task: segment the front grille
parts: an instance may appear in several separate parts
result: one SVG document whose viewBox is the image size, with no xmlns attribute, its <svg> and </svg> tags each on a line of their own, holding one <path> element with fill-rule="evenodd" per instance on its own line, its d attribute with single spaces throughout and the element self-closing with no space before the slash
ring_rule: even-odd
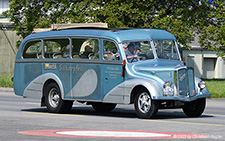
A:
<svg viewBox="0 0 225 141">
<path fill-rule="evenodd" d="M 175 73 L 174 78 L 176 90 L 177 90 L 176 93 L 181 96 L 185 96 L 190 97 L 195 95 L 195 89 L 194 76 L 194 72 L 192 68 L 187 67 L 187 68 L 178 69 L 178 70 L 173 73 Z"/>
</svg>

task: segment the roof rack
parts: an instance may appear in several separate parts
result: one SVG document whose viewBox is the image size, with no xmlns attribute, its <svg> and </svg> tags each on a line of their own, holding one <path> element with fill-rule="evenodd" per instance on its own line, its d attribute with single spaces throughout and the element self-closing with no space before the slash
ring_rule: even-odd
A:
<svg viewBox="0 0 225 141">
<path fill-rule="evenodd" d="M 51 28 L 37 28 L 33 30 L 33 33 L 35 33 L 47 31 L 58 30 L 73 29 L 108 29 L 108 27 L 107 23 L 74 23 L 72 24 L 51 24 Z"/>
</svg>

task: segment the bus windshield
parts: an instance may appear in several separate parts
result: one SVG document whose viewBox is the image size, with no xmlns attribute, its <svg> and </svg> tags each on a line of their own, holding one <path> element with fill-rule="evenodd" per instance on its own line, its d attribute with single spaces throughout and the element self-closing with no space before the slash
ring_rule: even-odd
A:
<svg viewBox="0 0 225 141">
<path fill-rule="evenodd" d="M 151 46 L 151 42 L 149 41 L 139 41 L 137 42 L 126 42 L 122 43 L 123 45 L 124 51 L 127 58 L 127 61 L 130 63 L 139 61 L 143 61 L 156 58 L 154 55 L 153 50 L 153 49 Z M 153 40 L 153 42 L 156 52 L 158 59 L 175 60 L 179 60 L 179 56 L 177 48 L 174 40 Z"/>
<path fill-rule="evenodd" d="M 125 42 L 121 43 L 123 44 L 124 51 L 127 58 L 127 61 L 130 63 L 139 61 L 143 61 L 151 59 L 154 59 L 154 56 L 150 41 L 140 41 L 136 42 Z"/>
<path fill-rule="evenodd" d="M 178 49 L 177 51 L 176 45 L 174 40 L 153 40 L 153 42 L 157 55 L 159 59 L 174 60 L 179 60 Z"/>
</svg>

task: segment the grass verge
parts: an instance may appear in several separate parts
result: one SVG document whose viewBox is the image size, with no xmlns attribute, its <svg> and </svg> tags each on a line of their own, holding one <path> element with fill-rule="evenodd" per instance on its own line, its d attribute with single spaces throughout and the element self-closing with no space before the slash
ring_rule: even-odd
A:
<svg viewBox="0 0 225 141">
<path fill-rule="evenodd" d="M 13 86 L 13 81 L 12 83 L 11 78 L 14 76 L 10 74 L 2 74 L 4 75 L 0 75 L 0 87 L 7 87 L 12 88 Z"/>
<path fill-rule="evenodd" d="M 225 98 L 225 80 L 215 79 L 211 80 L 204 80 L 206 83 L 209 93 L 211 93 L 211 98 Z"/>
</svg>

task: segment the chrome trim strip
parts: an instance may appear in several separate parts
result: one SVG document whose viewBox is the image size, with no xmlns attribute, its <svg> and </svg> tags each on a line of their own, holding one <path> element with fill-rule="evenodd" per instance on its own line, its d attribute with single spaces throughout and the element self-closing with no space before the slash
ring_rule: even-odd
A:
<svg viewBox="0 0 225 141">
<path fill-rule="evenodd" d="M 32 91 L 41 92 L 41 90 L 29 89 L 29 88 L 26 90 Z"/>
<path fill-rule="evenodd" d="M 27 60 L 23 59 L 25 60 L 17 60 L 14 62 L 19 63 L 84 63 L 88 64 L 86 63 L 93 64 L 102 64 L 117 65 L 123 65 L 122 62 L 112 62 L 108 61 L 110 62 L 106 61 L 96 61 L 92 60 L 94 61 L 84 60 L 46 60 L 48 59 L 42 60 L 44 59 L 38 60 Z"/>
</svg>

